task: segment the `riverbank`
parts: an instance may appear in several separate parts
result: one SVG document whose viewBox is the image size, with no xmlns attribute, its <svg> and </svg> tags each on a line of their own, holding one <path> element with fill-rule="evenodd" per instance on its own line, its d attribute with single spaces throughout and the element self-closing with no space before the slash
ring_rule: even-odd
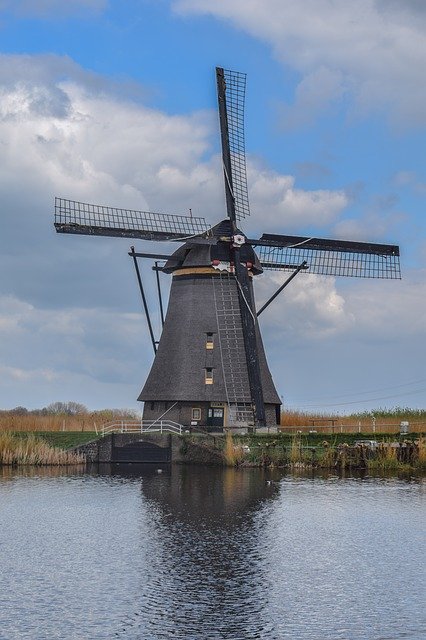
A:
<svg viewBox="0 0 426 640">
<path fill-rule="evenodd" d="M 305 436 L 300 434 L 290 437 L 280 434 L 275 437 L 266 437 L 254 436 L 243 438 L 228 436 L 225 441 L 223 451 L 225 462 L 231 466 L 259 466 L 263 467 L 349 470 L 354 469 L 376 472 L 426 473 L 426 440 L 422 434 L 412 434 L 395 438 L 384 437 L 376 438 L 374 434 L 363 434 L 351 437 L 339 435 L 332 438 L 320 439 L 316 433 Z"/>
<path fill-rule="evenodd" d="M 85 464 L 85 457 L 79 453 L 50 445 L 44 438 L 31 433 L 25 434 L 21 433 L 17 434 L 6 432 L 0 433 L 0 465 L 10 465 L 12 466 L 25 465 L 37 466 L 42 465 L 66 466 L 73 465 L 81 465 Z"/>
<path fill-rule="evenodd" d="M 200 438 L 193 434 L 183 437 L 181 448 L 184 464 L 207 464 L 234 467 L 252 467 L 298 469 L 322 469 L 331 471 L 362 470 L 369 473 L 422 474 L 426 473 L 426 441 L 422 434 L 417 434 L 396 438 L 383 437 L 375 439 L 375 434 L 362 434 L 356 437 L 346 437 L 340 434 L 326 439 L 315 434 L 290 436 L 286 434 L 264 435 L 233 435 L 229 433 L 224 437 L 216 436 L 209 439 L 204 438 L 200 448 Z M 202 459 L 198 458 L 202 449 Z"/>
<path fill-rule="evenodd" d="M 382 434 L 367 433 L 361 434 L 337 434 L 326 438 L 322 435 L 313 433 L 291 435 L 283 433 L 269 434 L 232 435 L 229 431 L 226 435 L 189 434 L 173 436 L 172 461 L 182 464 L 198 464 L 214 466 L 344 470 L 365 470 L 369 472 L 426 473 L 426 441 L 422 434 L 410 434 L 393 438 Z M 0 465 L 13 464 L 62 465 L 111 460 L 99 455 L 102 439 L 94 432 L 49 432 L 19 433 L 0 433 Z M 151 434 L 155 442 L 156 436 Z"/>
</svg>

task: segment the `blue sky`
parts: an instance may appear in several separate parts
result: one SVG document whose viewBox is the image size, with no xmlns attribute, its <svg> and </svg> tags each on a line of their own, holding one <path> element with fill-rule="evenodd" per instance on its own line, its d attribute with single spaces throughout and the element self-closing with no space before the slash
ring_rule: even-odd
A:
<svg viewBox="0 0 426 640">
<path fill-rule="evenodd" d="M 426 6 L 419 0 L 369 0 L 333 2 L 329 0 L 67 0 L 0 0 L 0 199 L 3 227 L 0 241 L 0 407 L 39 407 L 57 400 L 82 402 L 92 409 L 108 406 L 138 407 L 136 400 L 152 359 L 126 240 L 56 236 L 52 226 L 53 196 L 58 195 L 90 202 L 177 213 L 191 210 L 213 222 L 224 216 L 224 199 L 220 173 L 214 70 L 216 65 L 247 72 L 246 139 L 251 216 L 244 228 L 250 235 L 264 231 L 400 243 L 404 279 L 398 283 L 299 276 L 262 318 L 262 330 L 274 379 L 287 407 L 327 411 L 369 410 L 381 406 L 426 406 L 425 346 L 426 342 L 425 223 L 426 176 L 424 163 L 426 90 L 424 85 Z M 283 274 L 268 274 L 258 279 L 256 288 L 259 304 L 281 283 Z M 154 293 L 147 269 L 148 289 Z"/>
</svg>

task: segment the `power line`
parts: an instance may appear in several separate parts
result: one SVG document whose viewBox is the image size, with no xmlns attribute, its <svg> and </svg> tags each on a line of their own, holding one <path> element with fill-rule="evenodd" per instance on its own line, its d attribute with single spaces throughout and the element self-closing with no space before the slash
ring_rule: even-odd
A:
<svg viewBox="0 0 426 640">
<path fill-rule="evenodd" d="M 426 382 L 425 378 L 420 380 L 414 381 L 397 385 L 389 386 L 376 389 L 371 389 L 367 391 L 354 392 L 349 392 L 341 395 L 329 396 L 329 399 L 333 400 L 334 399 L 349 397 L 374 393 L 382 391 L 387 391 L 393 389 L 397 389 L 403 387 L 414 385 Z M 313 399 L 316 400 L 315 396 Z"/>
<path fill-rule="evenodd" d="M 389 396 L 384 396 L 362 400 L 357 400 L 346 402 L 334 403 L 322 404 L 314 405 L 316 404 L 297 405 L 298 407 L 303 408 L 325 408 L 329 407 L 338 406 L 358 404 L 364 404 L 380 400 L 389 399 L 395 398 L 394 394 Z M 414 395 L 425 392 L 426 388 L 404 393 L 396 396 L 397 398 L 406 396 L 410 395 Z"/>
</svg>

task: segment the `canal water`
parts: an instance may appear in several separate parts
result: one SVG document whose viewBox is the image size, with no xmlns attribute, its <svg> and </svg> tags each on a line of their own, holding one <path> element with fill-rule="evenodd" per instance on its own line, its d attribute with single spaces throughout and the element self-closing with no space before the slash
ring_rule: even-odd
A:
<svg viewBox="0 0 426 640">
<path fill-rule="evenodd" d="M 298 476 L 255 469 L 240 470 L 176 466 L 162 469 L 119 466 L 80 471 L 33 469 L 23 470 L 0 469 L 0 640 L 97 640 L 102 639 L 269 640 L 420 640 L 426 638 L 424 561 L 425 485 L 421 479 L 340 478 L 335 476 Z"/>
</svg>

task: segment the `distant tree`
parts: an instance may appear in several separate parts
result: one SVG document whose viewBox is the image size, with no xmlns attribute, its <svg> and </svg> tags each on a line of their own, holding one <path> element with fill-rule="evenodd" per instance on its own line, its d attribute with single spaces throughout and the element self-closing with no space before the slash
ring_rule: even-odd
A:
<svg viewBox="0 0 426 640">
<path fill-rule="evenodd" d="M 111 409 L 114 418 L 127 418 L 136 419 L 140 418 L 140 413 L 138 413 L 134 410 L 130 409 L 124 409 L 126 408 L 122 409 Z"/>
<path fill-rule="evenodd" d="M 87 414 L 88 412 L 87 408 L 82 404 L 75 402 L 56 402 L 52 403 L 46 407 L 47 414 L 60 415 L 76 415 Z"/>
<path fill-rule="evenodd" d="M 76 415 L 87 414 L 88 410 L 86 406 L 82 404 L 75 402 L 68 402 L 67 405 L 67 413 L 70 415 Z"/>
<path fill-rule="evenodd" d="M 18 406 L 11 410 L 10 409 L 10 414 L 21 416 L 26 415 L 29 413 L 27 408 L 26 408 L 22 406 Z"/>
<path fill-rule="evenodd" d="M 55 415 L 66 414 L 66 403 L 62 402 L 56 402 L 49 404 L 46 408 L 47 413 Z"/>
<path fill-rule="evenodd" d="M 91 414 L 100 420 L 125 419 L 140 419 L 140 413 L 135 410 L 129 409 L 125 409 L 114 408 L 110 409 L 104 409 L 95 411 Z"/>
</svg>

